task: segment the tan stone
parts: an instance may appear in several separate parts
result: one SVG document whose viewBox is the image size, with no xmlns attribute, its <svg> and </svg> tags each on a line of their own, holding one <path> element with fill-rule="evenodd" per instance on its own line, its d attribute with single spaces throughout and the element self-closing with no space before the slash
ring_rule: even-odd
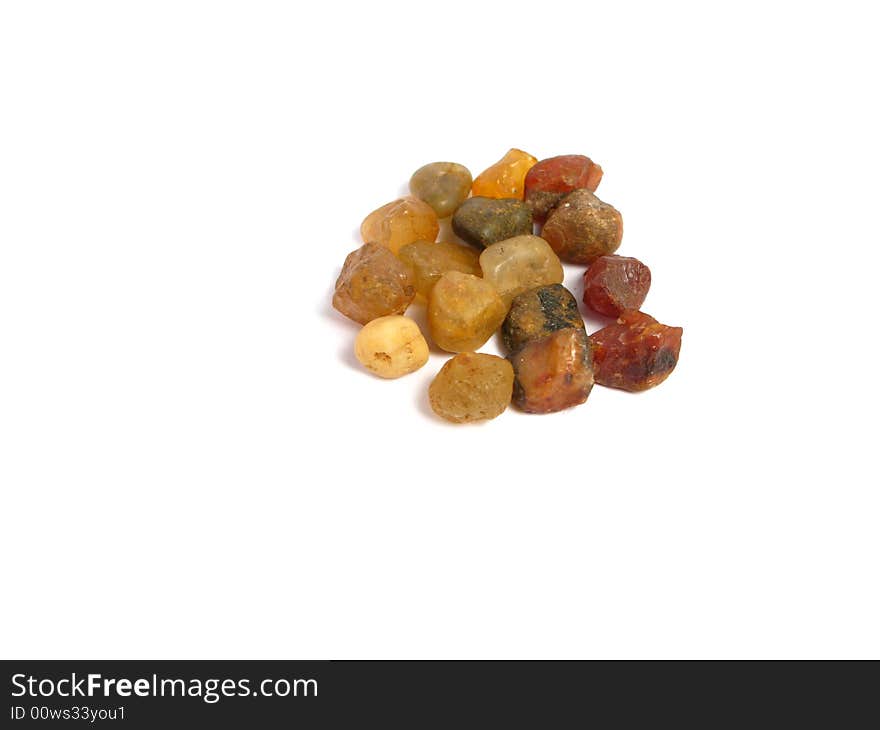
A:
<svg viewBox="0 0 880 730">
<path fill-rule="evenodd" d="M 495 418 L 507 408 L 511 400 L 514 377 L 513 367 L 507 360 L 490 354 L 463 352 L 446 362 L 429 387 L 429 397 L 432 409 L 440 416 L 455 423 L 462 423 Z"/>
</svg>

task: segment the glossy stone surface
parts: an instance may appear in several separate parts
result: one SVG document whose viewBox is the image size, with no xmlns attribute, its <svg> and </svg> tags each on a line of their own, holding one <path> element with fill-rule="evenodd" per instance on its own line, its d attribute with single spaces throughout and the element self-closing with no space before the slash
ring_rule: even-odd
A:
<svg viewBox="0 0 880 730">
<path fill-rule="evenodd" d="M 521 201 L 509 199 L 499 200 L 483 197 L 472 197 L 462 203 L 452 217 L 452 229 L 458 237 L 474 246 L 485 247 L 494 243 L 520 235 L 533 233 L 532 215 L 530 209 Z"/>
<path fill-rule="evenodd" d="M 612 206 L 600 200 L 588 190 L 580 189 L 567 194 L 550 213 L 543 227 L 541 234 L 563 261 L 580 264 L 588 264 L 601 256 L 613 253 L 621 243 L 623 227 L 621 214 Z"/>
<path fill-rule="evenodd" d="M 583 300 L 586 305 L 595 311 L 606 316 L 617 317 L 626 309 L 639 310 L 646 297 L 651 283 L 650 269 L 636 258 L 608 255 L 596 259 L 584 274 L 584 291 Z"/>
<path fill-rule="evenodd" d="M 524 186 L 525 190 L 524 197 L 526 203 L 532 208 L 535 220 L 541 222 L 565 195 L 577 189 L 586 189 L 594 193 L 602 177 L 602 168 L 584 155 L 563 155 L 542 160 L 533 166 L 525 177 Z"/>
<path fill-rule="evenodd" d="M 415 275 L 409 266 L 401 261 L 386 247 L 373 243 L 367 243 L 347 256 L 336 284 L 332 304 L 342 314 L 362 324 L 382 316 L 403 313 L 416 296 Z"/>
<path fill-rule="evenodd" d="M 483 278 L 491 283 L 508 304 L 518 294 L 533 287 L 562 282 L 564 275 L 563 269 L 558 257 L 546 241 L 538 236 L 527 234 L 494 243 L 487 247 L 479 257 Z"/>
<path fill-rule="evenodd" d="M 664 381 L 676 366 L 681 346 L 682 328 L 663 325 L 649 315 L 633 310 L 623 312 L 617 322 L 599 330 L 589 337 L 594 360 L 595 380 L 601 385 L 631 391 L 642 391 L 653 387 Z"/>
<path fill-rule="evenodd" d="M 355 356 L 362 365 L 375 374 L 384 378 L 397 378 L 419 369 L 428 361 L 429 355 L 428 345 L 417 324 L 411 319 L 398 315 L 391 315 L 378 318 L 370 321 L 361 330 L 355 340 Z"/>
<path fill-rule="evenodd" d="M 427 315 L 430 331 L 435 343 L 442 349 L 452 352 L 474 351 L 484 344 L 501 324 L 507 311 L 505 303 L 491 284 L 476 276 L 451 271 L 442 275 L 431 290 L 428 300 Z"/>
<path fill-rule="evenodd" d="M 473 196 L 482 196 L 492 198 L 509 198 L 522 199 L 524 191 L 524 182 L 526 175 L 533 165 L 537 164 L 537 159 L 531 155 L 521 150 L 514 148 L 508 151 L 502 159 L 492 165 L 481 173 L 474 179 L 472 190 Z"/>
<path fill-rule="evenodd" d="M 481 275 L 479 260 L 479 253 L 474 248 L 453 243 L 443 242 L 415 241 L 402 247 L 398 254 L 399 259 L 411 266 L 414 271 L 417 293 L 426 298 L 439 277 L 448 271 L 457 271 L 477 276 Z"/>
<path fill-rule="evenodd" d="M 570 328 L 560 330 L 542 338 L 529 342 L 509 358 L 514 368 L 515 378 L 512 401 L 522 410 L 532 413 L 546 413 L 559 411 L 585 402 L 593 385 L 593 378 L 590 349 L 585 332 L 580 329 Z"/>
<path fill-rule="evenodd" d="M 470 171 L 465 167 L 457 163 L 445 162 L 434 162 L 420 168 L 412 175 L 409 185 L 412 195 L 422 200 L 432 207 L 439 218 L 449 217 L 469 195 L 472 183 L 472 177 Z"/>
<path fill-rule="evenodd" d="M 513 299 L 508 313 L 502 326 L 502 338 L 506 347 L 509 352 L 516 352 L 529 342 L 546 336 L 556 331 L 569 328 L 584 330 L 584 324 L 574 295 L 561 284 L 553 284 L 532 289 L 521 293 Z"/>
<path fill-rule="evenodd" d="M 414 197 L 404 197 L 387 204 L 370 213 L 362 222 L 361 233 L 364 242 L 381 244 L 396 254 L 402 246 L 417 240 L 436 240 L 439 230 L 439 221 L 433 208 L 425 202 Z"/>
<path fill-rule="evenodd" d="M 513 368 L 509 361 L 490 354 L 463 352 L 448 360 L 441 369 L 429 387 L 429 398 L 432 409 L 440 416 L 455 423 L 464 423 L 495 418 L 505 410 L 511 401 L 514 377 Z"/>
</svg>

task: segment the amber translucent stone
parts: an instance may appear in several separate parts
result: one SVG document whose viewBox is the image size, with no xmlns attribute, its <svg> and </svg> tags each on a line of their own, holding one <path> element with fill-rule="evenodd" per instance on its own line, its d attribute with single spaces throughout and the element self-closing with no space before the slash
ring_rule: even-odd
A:
<svg viewBox="0 0 880 730">
<path fill-rule="evenodd" d="M 384 378 L 397 378 L 412 372 L 423 366 L 429 360 L 429 348 L 417 324 L 411 319 L 398 315 L 391 315 L 378 318 L 370 321 L 362 328 L 355 341 L 355 356 L 362 365 L 375 374 Z"/>
<path fill-rule="evenodd" d="M 480 255 L 479 260 L 484 279 L 490 282 L 508 303 L 518 294 L 528 289 L 545 284 L 559 283 L 563 281 L 564 272 L 558 257 L 546 241 L 538 236 L 528 234 L 511 238 L 490 245 Z"/>
<path fill-rule="evenodd" d="M 509 150 L 502 159 L 492 165 L 477 176 L 473 182 L 472 195 L 493 198 L 523 198 L 525 177 L 531 167 L 537 163 L 536 158 L 521 150 L 513 148 Z"/>
<path fill-rule="evenodd" d="M 532 167 L 527 174 L 524 182 L 526 203 L 532 208 L 535 219 L 540 222 L 544 220 L 551 209 L 567 194 L 576 189 L 586 189 L 594 193 L 602 177 L 602 168 L 584 155 L 564 155 L 542 160 Z"/>
<path fill-rule="evenodd" d="M 409 185 L 411 193 L 431 206 L 440 219 L 452 215 L 459 205 L 468 197 L 472 183 L 472 177 L 470 171 L 462 165 L 449 162 L 435 162 L 421 167 L 412 175 Z"/>
<path fill-rule="evenodd" d="M 516 296 L 513 300 L 501 330 L 504 343 L 509 352 L 515 352 L 529 342 L 546 336 L 558 330 L 570 328 L 586 330 L 574 295 L 561 284 L 554 284 L 528 290 Z"/>
<path fill-rule="evenodd" d="M 531 211 L 522 201 L 507 199 L 499 200 L 483 197 L 472 197 L 462 203 L 452 217 L 452 229 L 458 237 L 474 246 L 485 247 L 493 243 L 519 235 L 533 233 L 533 223 Z"/>
<path fill-rule="evenodd" d="M 551 212 L 544 225 L 541 233 L 563 261 L 581 264 L 588 264 L 601 256 L 613 253 L 620 246 L 623 230 L 621 214 L 612 206 L 602 201 L 586 189 L 579 189 L 567 194 Z"/>
<path fill-rule="evenodd" d="M 511 401 L 514 377 L 513 367 L 507 360 L 493 355 L 469 352 L 462 352 L 446 362 L 429 387 L 429 396 L 431 407 L 439 416 L 456 423 L 462 423 L 495 418 L 505 410 Z"/>
<path fill-rule="evenodd" d="M 370 243 L 378 243 L 397 253 L 402 246 L 417 240 L 436 240 L 439 230 L 439 222 L 436 214 L 431 206 L 415 197 L 405 197 L 387 204 L 369 214 L 364 220 L 361 226 L 361 234 L 364 241 Z"/>
<path fill-rule="evenodd" d="M 389 249 L 374 243 L 367 243 L 347 256 L 337 281 L 332 302 L 334 307 L 344 315 L 362 324 L 382 316 L 403 313 L 414 298 L 416 293 L 414 273 L 408 265 L 400 261 Z"/>
<path fill-rule="evenodd" d="M 682 328 L 663 325 L 649 315 L 633 310 L 623 312 L 617 322 L 599 330 L 589 337 L 594 360 L 595 380 L 601 385 L 632 391 L 642 391 L 658 385 L 665 380 L 676 366 L 681 346 Z"/>
<path fill-rule="evenodd" d="M 451 271 L 442 275 L 431 290 L 428 300 L 427 315 L 430 332 L 435 342 L 440 348 L 452 352 L 474 351 L 482 346 L 503 322 L 507 309 L 505 303 L 491 284 L 476 276 Z"/>
<path fill-rule="evenodd" d="M 402 247 L 397 255 L 400 259 L 411 266 L 415 274 L 417 292 L 425 298 L 441 275 L 449 271 L 457 271 L 473 275 L 481 275 L 478 252 L 471 247 L 447 242 L 416 241 Z"/>
<path fill-rule="evenodd" d="M 587 399 L 593 384 L 593 378 L 590 349 L 585 332 L 580 329 L 571 328 L 559 330 L 542 338 L 529 342 L 509 358 L 513 366 L 515 374 L 513 401 L 522 410 L 532 413 L 545 413 L 559 411 L 582 403 Z"/>
<path fill-rule="evenodd" d="M 583 300 L 586 305 L 595 311 L 606 316 L 616 317 L 628 309 L 639 310 L 647 295 L 651 281 L 651 275 L 648 267 L 635 258 L 610 255 L 597 258 L 584 274 L 584 291 Z"/>
</svg>

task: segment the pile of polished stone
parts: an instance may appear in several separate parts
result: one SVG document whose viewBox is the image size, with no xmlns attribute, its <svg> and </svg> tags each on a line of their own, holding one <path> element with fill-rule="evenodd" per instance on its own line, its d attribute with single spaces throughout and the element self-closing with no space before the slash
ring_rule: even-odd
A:
<svg viewBox="0 0 880 730">
<path fill-rule="evenodd" d="M 567 155 L 540 160 L 514 148 L 473 180 L 467 168 L 457 163 L 435 162 L 418 169 L 410 179 L 411 196 L 393 201 L 368 215 L 360 228 L 365 244 L 347 256 L 336 284 L 333 307 L 364 326 L 355 339 L 355 355 L 368 371 L 384 378 L 397 378 L 421 368 L 429 359 L 428 341 L 414 320 L 402 315 L 416 299 L 427 303 L 428 335 L 437 348 L 455 354 L 439 371 L 428 389 L 431 406 L 440 417 L 459 423 L 495 418 L 511 403 L 527 413 L 550 413 L 585 403 L 594 383 L 630 391 L 646 390 L 663 382 L 677 365 L 683 329 L 664 325 L 640 311 L 651 284 L 650 269 L 637 259 L 613 255 L 623 239 L 621 213 L 594 195 L 603 173 L 601 167 L 583 155 Z M 585 266 L 583 302 L 591 311 L 617 320 L 588 336 L 574 295 L 563 286 L 563 262 Z M 509 357 L 476 352 L 499 328 Z M 440 218 L 450 217 L 454 234 L 468 245 L 437 241 Z"/>
</svg>

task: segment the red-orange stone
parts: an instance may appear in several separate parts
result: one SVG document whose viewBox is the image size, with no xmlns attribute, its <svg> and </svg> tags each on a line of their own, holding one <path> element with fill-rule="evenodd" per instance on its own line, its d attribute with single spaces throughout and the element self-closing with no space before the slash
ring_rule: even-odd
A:
<svg viewBox="0 0 880 730">
<path fill-rule="evenodd" d="M 595 260 L 584 274 L 584 289 L 583 300 L 586 305 L 600 314 L 611 317 L 618 317 L 625 309 L 639 310 L 644 301 L 650 288 L 651 276 L 649 268 L 638 259 L 613 255 L 606 255 Z"/>
<path fill-rule="evenodd" d="M 595 382 L 601 385 L 631 391 L 644 391 L 664 381 L 676 366 L 681 346 L 682 328 L 663 325 L 649 315 L 633 310 L 623 312 L 617 322 L 599 330 L 590 336 Z"/>
<path fill-rule="evenodd" d="M 515 377 L 513 391 L 513 403 L 528 413 L 547 413 L 559 411 L 582 403 L 586 401 L 594 382 L 591 359 L 591 348 L 583 329 L 566 327 L 540 339 L 530 341 L 508 358 L 513 366 Z"/>
<path fill-rule="evenodd" d="M 568 193 L 581 187 L 595 193 L 603 174 L 602 168 L 584 155 L 564 155 L 546 159 L 539 162 L 530 169 L 525 178 L 525 201 L 532 209 L 536 220 L 542 222 L 551 209 Z"/>
</svg>

